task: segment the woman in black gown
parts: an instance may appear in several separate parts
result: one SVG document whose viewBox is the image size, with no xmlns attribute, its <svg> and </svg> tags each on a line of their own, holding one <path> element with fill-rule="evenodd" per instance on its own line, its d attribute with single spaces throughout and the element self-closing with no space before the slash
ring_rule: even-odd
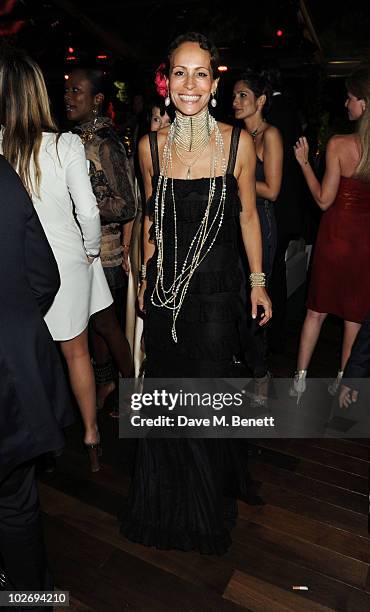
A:
<svg viewBox="0 0 370 612">
<path fill-rule="evenodd" d="M 252 274 L 252 316 L 256 317 L 258 304 L 262 307 L 261 326 L 271 318 L 271 304 L 264 288 L 260 226 L 255 201 L 255 155 L 252 138 L 238 129 L 215 121 L 208 111 L 208 103 L 215 107 L 217 51 L 203 35 L 191 33 L 177 38 L 169 49 L 166 104 L 171 100 L 176 109 L 176 119 L 169 127 L 144 137 L 139 143 L 139 155 L 148 204 L 144 225 L 144 261 L 147 265 L 139 295 L 139 305 L 145 312 L 146 378 L 225 377 L 230 375 L 232 361 L 239 349 L 240 281 L 238 262 L 238 231 L 240 226 Z M 122 516 L 122 531 L 129 539 L 159 548 L 198 549 L 204 553 L 224 554 L 231 542 L 229 532 L 236 515 L 235 494 L 248 496 L 246 464 L 239 460 L 235 444 L 228 440 L 210 439 L 148 439 L 139 442 L 129 502 Z"/>
</svg>

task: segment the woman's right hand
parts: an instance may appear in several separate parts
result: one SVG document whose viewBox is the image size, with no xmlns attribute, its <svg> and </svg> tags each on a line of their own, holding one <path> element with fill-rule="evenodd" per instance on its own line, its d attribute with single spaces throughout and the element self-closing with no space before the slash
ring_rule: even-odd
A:
<svg viewBox="0 0 370 612">
<path fill-rule="evenodd" d="M 144 301 L 144 296 L 146 288 L 147 283 L 146 280 L 143 280 L 140 285 L 137 301 L 138 301 L 138 307 L 140 312 L 145 314 Z"/>
<path fill-rule="evenodd" d="M 306 165 L 308 164 L 308 160 L 309 146 L 306 137 L 303 136 L 299 138 L 299 139 L 294 147 L 294 150 L 295 156 L 298 162 L 301 166 Z"/>
</svg>

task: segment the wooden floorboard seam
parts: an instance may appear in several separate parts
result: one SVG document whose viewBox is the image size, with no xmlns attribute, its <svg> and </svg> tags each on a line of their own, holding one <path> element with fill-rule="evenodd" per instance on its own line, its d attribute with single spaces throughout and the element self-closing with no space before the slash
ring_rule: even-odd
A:
<svg viewBox="0 0 370 612">
<path fill-rule="evenodd" d="M 162 564 L 157 550 L 152 556 L 152 560 L 148 559 L 148 550 L 138 545 L 129 545 L 124 538 L 120 539 L 117 530 L 117 524 L 111 516 L 81 502 L 45 485 L 41 485 L 40 489 L 42 502 L 45 511 L 79 530 L 86 535 L 92 533 L 93 524 L 98 524 L 101 531 L 105 521 L 111 527 L 103 533 L 99 532 L 94 534 L 97 538 L 102 540 L 115 548 L 126 551 L 131 548 L 129 554 L 133 554 L 137 556 L 139 551 L 140 556 L 145 562 L 154 563 L 155 567 L 160 567 L 166 571 L 178 575 L 171 567 L 171 555 L 169 555 L 164 568 L 162 559 Z M 299 571 L 305 573 L 305 567 L 301 566 Z M 333 580 L 329 575 L 325 578 Z M 204 587 L 204 585 L 201 581 L 198 583 Z M 311 576 L 313 570 L 309 568 Z M 353 589 L 353 585 L 346 585 Z M 74 506 L 74 512 L 72 513 L 72 506 Z M 78 518 L 73 518 L 74 513 Z M 186 579 L 189 581 L 189 573 Z M 194 577 L 190 577 L 190 580 L 194 580 Z"/>
</svg>

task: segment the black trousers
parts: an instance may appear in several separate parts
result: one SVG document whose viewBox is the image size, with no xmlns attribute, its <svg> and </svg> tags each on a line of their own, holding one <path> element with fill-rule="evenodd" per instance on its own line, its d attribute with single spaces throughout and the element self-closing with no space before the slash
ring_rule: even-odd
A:
<svg viewBox="0 0 370 612">
<path fill-rule="evenodd" d="M 35 479 L 35 469 L 34 462 L 29 462 L 20 465 L 8 473 L 0 472 L 0 545 L 1 563 L 10 584 L 9 590 L 53 590 L 53 582 L 47 566 L 46 555 L 40 514 L 38 494 Z M 47 610 L 48 608 L 33 607 L 32 610 L 40 609 Z M 29 609 L 23 607 L 22 610 Z"/>
</svg>

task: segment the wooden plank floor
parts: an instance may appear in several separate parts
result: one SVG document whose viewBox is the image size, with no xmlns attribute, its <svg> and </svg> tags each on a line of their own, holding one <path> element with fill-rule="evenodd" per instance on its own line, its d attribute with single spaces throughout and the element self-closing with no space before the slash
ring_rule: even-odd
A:
<svg viewBox="0 0 370 612">
<path fill-rule="evenodd" d="M 253 442 L 262 453 L 254 453 L 250 460 L 250 469 L 255 479 L 261 483 L 260 491 L 267 504 L 261 508 L 239 503 L 239 520 L 233 532 L 233 546 L 224 557 L 203 556 L 195 552 L 161 551 L 131 543 L 119 534 L 116 515 L 129 486 L 128 469 L 107 464 L 96 474 L 88 473 L 86 457 L 74 448 L 69 448 L 57 461 L 57 469 L 53 476 L 40 476 L 40 489 L 50 561 L 58 588 L 71 590 L 73 609 L 106 612 L 118 610 L 236 610 L 276 612 L 296 610 L 362 612 L 370 610 L 370 541 L 367 529 L 367 496 L 370 447 L 365 443 L 347 440 L 264 440 Z M 292 586 L 307 586 L 307 591 L 294 591 Z"/>
<path fill-rule="evenodd" d="M 233 545 L 223 557 L 203 556 L 195 552 L 161 551 L 132 543 L 119 534 L 117 514 L 127 493 L 134 450 L 133 441 L 118 440 L 118 423 L 104 411 L 99 417 L 104 445 L 104 462 L 102 472 L 90 474 L 81 446 L 81 430 L 78 423 L 67 432 L 67 450 L 57 460 L 57 471 L 52 475 L 40 474 L 40 490 L 50 562 L 58 588 L 71 591 L 71 612 L 103 612 L 131 610 L 178 611 L 311 612 L 370 612 L 370 542 L 367 516 L 370 455 L 370 439 L 280 440 L 251 440 L 250 472 L 260 484 L 260 493 L 266 502 L 261 508 L 239 503 L 239 519 L 232 533 Z M 339 356 L 341 329 L 337 320 L 328 319 L 312 364 L 312 376 L 335 376 Z M 289 376 L 293 370 L 303 310 L 301 301 L 290 314 L 287 349 L 284 358 L 278 357 L 271 359 L 275 376 Z M 293 590 L 293 586 L 305 586 L 307 590 Z"/>
</svg>

